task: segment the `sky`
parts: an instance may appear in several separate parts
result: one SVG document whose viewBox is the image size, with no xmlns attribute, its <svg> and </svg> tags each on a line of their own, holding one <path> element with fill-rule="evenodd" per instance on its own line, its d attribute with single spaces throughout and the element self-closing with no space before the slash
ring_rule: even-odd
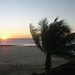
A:
<svg viewBox="0 0 75 75">
<path fill-rule="evenodd" d="M 66 20 L 66 21 L 70 26 L 73 32 L 75 31 L 75 0 L 0 0 L 0 38 L 4 36 L 5 36 L 9 38 L 31 38 L 31 36 L 29 28 L 29 24 L 32 23 L 33 23 L 34 27 L 35 26 L 38 24 L 39 20 L 43 19 L 43 18 L 47 17 L 47 18 L 49 22 L 49 23 L 53 22 L 54 19 L 58 16 L 59 16 L 59 20 L 63 19 Z"/>
</svg>

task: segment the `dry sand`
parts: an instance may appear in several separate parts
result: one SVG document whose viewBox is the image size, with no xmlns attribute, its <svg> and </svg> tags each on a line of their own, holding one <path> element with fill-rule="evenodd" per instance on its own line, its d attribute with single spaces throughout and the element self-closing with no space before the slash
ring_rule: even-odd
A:
<svg viewBox="0 0 75 75">
<path fill-rule="evenodd" d="M 36 47 L 33 47 L 29 46 L 31 47 L 27 46 L 0 46 L 0 75 L 29 75 L 33 72 L 43 72 L 44 70 L 43 71 L 45 60 L 45 54 L 42 52 Z M 57 58 L 53 58 L 52 65 L 52 67 L 55 67 L 67 62 L 68 61 L 63 60 L 65 59 Z"/>
</svg>

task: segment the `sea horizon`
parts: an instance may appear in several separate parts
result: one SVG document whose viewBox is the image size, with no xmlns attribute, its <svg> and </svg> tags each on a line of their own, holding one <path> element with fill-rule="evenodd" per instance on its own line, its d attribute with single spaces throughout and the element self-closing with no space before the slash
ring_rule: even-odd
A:
<svg viewBox="0 0 75 75">
<path fill-rule="evenodd" d="M 10 45 L 23 46 L 34 46 L 35 44 L 33 39 L 31 38 L 10 38 L 4 39 L 4 40 L 0 38 L 0 45 Z"/>
</svg>

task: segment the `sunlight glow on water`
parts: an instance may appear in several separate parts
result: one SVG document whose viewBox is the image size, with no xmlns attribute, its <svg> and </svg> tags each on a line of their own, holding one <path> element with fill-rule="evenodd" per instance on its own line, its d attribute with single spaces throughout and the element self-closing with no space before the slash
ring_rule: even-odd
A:
<svg viewBox="0 0 75 75">
<path fill-rule="evenodd" d="M 26 39 L 22 39 L 24 38 L 20 39 L 22 38 L 18 39 L 8 39 L 4 40 L 0 39 L 0 45 L 10 45 L 23 46 L 35 46 L 33 39 L 28 39 L 30 38 Z"/>
</svg>

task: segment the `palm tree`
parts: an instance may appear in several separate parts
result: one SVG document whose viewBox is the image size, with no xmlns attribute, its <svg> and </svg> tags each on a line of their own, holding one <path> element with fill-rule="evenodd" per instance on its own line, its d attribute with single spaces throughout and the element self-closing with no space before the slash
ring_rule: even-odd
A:
<svg viewBox="0 0 75 75">
<path fill-rule="evenodd" d="M 47 18 L 45 18 L 41 20 L 40 20 L 38 24 L 40 25 L 38 26 L 40 27 L 36 28 L 32 25 L 30 23 L 30 31 L 35 43 L 40 50 L 44 52 L 46 56 L 46 60 L 45 65 L 46 67 L 45 68 L 47 72 L 49 72 L 51 68 L 51 55 L 55 55 L 65 57 L 63 58 L 67 58 L 67 55 L 69 57 L 73 54 L 69 53 L 73 50 L 74 50 L 75 46 L 73 43 L 72 45 L 72 41 L 73 41 L 75 37 L 75 33 L 71 33 L 71 31 L 70 27 L 66 24 L 64 20 L 56 21 L 58 20 L 58 16 L 54 21 L 53 23 L 49 24 L 48 25 Z"/>
</svg>

